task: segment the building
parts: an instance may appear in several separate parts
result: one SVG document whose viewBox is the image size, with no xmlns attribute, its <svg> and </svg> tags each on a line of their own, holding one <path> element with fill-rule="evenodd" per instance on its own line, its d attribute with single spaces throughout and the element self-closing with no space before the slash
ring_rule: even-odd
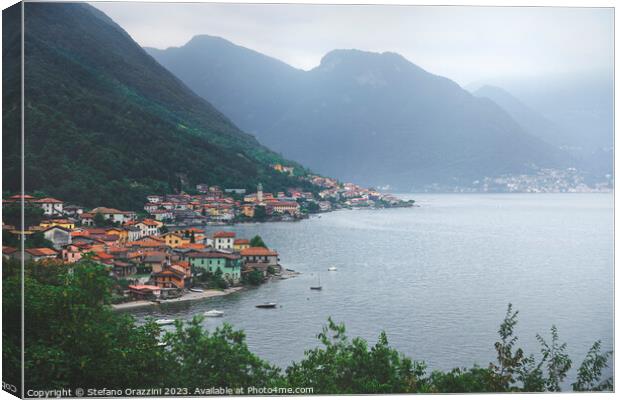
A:
<svg viewBox="0 0 620 400">
<path fill-rule="evenodd" d="M 250 247 L 239 251 L 244 263 L 262 263 L 268 266 L 273 267 L 279 267 L 279 260 L 277 251 L 262 247 Z"/>
<path fill-rule="evenodd" d="M 250 247 L 250 241 L 247 239 L 235 239 L 234 242 L 233 247 L 234 251 L 238 251 L 237 252 Z"/>
<path fill-rule="evenodd" d="M 98 207 L 89 212 L 94 215 L 100 214 L 105 218 L 103 219 L 109 220 L 115 223 L 125 223 L 135 219 L 135 212 L 129 211 L 123 211 L 112 208 L 102 207 Z"/>
<path fill-rule="evenodd" d="M 49 220 L 44 220 L 40 222 L 39 226 L 43 228 L 48 228 L 54 226 L 62 227 L 68 230 L 72 230 L 75 229 L 75 224 L 76 223 L 71 220 L 67 219 L 53 219 Z"/>
<path fill-rule="evenodd" d="M 160 228 L 164 223 L 150 219 L 145 219 L 139 222 L 134 225 L 140 229 L 141 233 L 141 237 L 150 236 L 155 236 L 159 234 Z"/>
<path fill-rule="evenodd" d="M 167 233 L 161 236 L 165 241 L 166 245 L 167 245 L 173 248 L 181 246 L 190 243 L 190 239 L 188 237 L 186 240 L 182 234 L 171 232 Z"/>
<path fill-rule="evenodd" d="M 152 278 L 156 286 L 167 289 L 172 288 L 181 289 L 185 287 L 185 271 L 183 267 L 176 265 L 164 268 L 162 271 L 152 274 Z"/>
<path fill-rule="evenodd" d="M 298 203 L 294 202 L 279 201 L 277 202 L 269 203 L 267 206 L 268 214 L 270 210 L 272 214 L 274 212 L 281 214 L 288 214 L 292 216 L 299 216 L 300 212 L 300 207 Z"/>
<path fill-rule="evenodd" d="M 220 231 L 214 233 L 213 237 L 214 245 L 215 250 L 229 250 L 233 249 L 234 245 L 234 240 L 236 236 L 235 232 Z"/>
<path fill-rule="evenodd" d="M 48 216 L 59 215 L 63 215 L 63 205 L 64 205 L 63 201 L 48 197 L 47 198 L 37 199 L 32 202 L 40 206 L 43 210 L 44 214 Z"/>
<path fill-rule="evenodd" d="M 30 248 L 24 250 L 24 261 L 38 261 L 46 259 L 54 259 L 58 257 L 58 252 L 52 249 L 48 248 Z"/>
<path fill-rule="evenodd" d="M 129 285 L 128 288 L 131 295 L 134 299 L 139 300 L 151 300 L 159 298 L 161 294 L 161 288 L 157 286 L 151 285 Z"/>
<path fill-rule="evenodd" d="M 197 252 L 188 254 L 188 260 L 193 269 L 200 269 L 206 272 L 212 273 L 216 273 L 218 269 L 222 272 L 222 277 L 232 283 L 235 284 L 239 282 L 241 277 L 241 257 L 237 254 L 215 251 L 208 252 Z"/>
<path fill-rule="evenodd" d="M 72 240 L 71 232 L 70 230 L 60 226 L 52 226 L 42 231 L 44 238 L 52 242 L 53 246 L 56 250 L 60 250 L 64 246 L 71 244 Z"/>
</svg>

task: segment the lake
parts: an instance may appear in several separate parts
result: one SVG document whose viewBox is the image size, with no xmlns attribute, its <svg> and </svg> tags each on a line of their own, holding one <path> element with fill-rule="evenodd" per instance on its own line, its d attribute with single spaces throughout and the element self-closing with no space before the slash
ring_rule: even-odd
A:
<svg viewBox="0 0 620 400">
<path fill-rule="evenodd" d="M 248 238 L 260 233 L 267 245 L 279 251 L 282 266 L 302 272 L 300 277 L 270 283 L 237 294 L 190 303 L 167 305 L 132 311 L 140 320 L 146 316 L 187 319 L 214 307 L 225 311 L 225 318 L 205 320 L 204 325 L 210 329 L 225 321 L 246 332 L 250 350 L 281 367 L 303 357 L 304 350 L 320 345 L 316 337 L 330 315 L 336 322 L 345 322 L 349 337 L 360 336 L 374 344 L 381 330 L 386 330 L 390 344 L 414 359 L 426 361 L 430 368 L 447 370 L 459 366 L 486 365 L 495 359 L 494 344 L 498 338 L 497 331 L 510 302 L 520 313 L 516 332 L 526 353 L 538 353 L 537 332 L 549 339 L 549 328 L 554 324 L 558 327 L 561 341 L 566 341 L 574 364 L 572 377 L 592 342 L 602 338 L 604 349 L 611 350 L 613 344 L 613 196 L 609 194 L 417 194 L 399 196 L 414 199 L 420 207 L 404 209 L 367 210 L 345 210 L 316 216 L 300 222 L 241 225 L 226 228 Z M 277 302 L 280 308 L 269 310 L 256 309 L 255 305 L 263 302 Z M 320 279 L 323 291 L 308 290 Z M 327 272 L 329 266 L 337 266 L 337 272 Z"/>
</svg>

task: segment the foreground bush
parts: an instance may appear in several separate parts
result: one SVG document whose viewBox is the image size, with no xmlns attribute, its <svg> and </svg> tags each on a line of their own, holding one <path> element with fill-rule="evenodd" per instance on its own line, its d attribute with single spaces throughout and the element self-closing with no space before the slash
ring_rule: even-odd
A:
<svg viewBox="0 0 620 400">
<path fill-rule="evenodd" d="M 320 346 L 305 352 L 303 359 L 282 370 L 259 358 L 248 349 L 244 333 L 226 325 L 211 332 L 203 330 L 199 316 L 188 323 L 177 322 L 174 331 L 164 334 L 153 321 L 139 327 L 130 316 L 113 312 L 109 305 L 112 282 L 105 268 L 88 259 L 72 266 L 36 263 L 27 265 L 24 281 L 25 293 L 25 365 L 26 387 L 30 389 L 48 389 L 74 387 L 100 388 L 177 387 L 194 388 L 217 387 L 242 388 L 255 387 L 312 387 L 315 394 L 389 393 L 449 393 L 522 391 L 531 392 L 560 391 L 572 363 L 555 327 L 551 327 L 550 340 L 537 335 L 540 346 L 540 356 L 528 355 L 518 346 L 515 331 L 518 313 L 510 305 L 498 331 L 499 339 L 495 344 L 497 359 L 486 367 L 456 368 L 449 371 L 428 371 L 424 362 L 414 361 L 390 346 L 385 332 L 381 333 L 376 344 L 371 347 L 361 338 L 348 339 L 344 325 L 335 323 L 330 319 L 319 335 Z M 18 263 L 9 260 L 3 267 L 3 362 L 6 380 L 17 382 L 19 371 L 12 367 L 20 364 L 20 277 Z M 601 341 L 596 341 L 577 370 L 577 379 L 569 386 L 573 391 L 613 391 L 612 377 L 604 377 L 612 352 L 601 352 Z"/>
</svg>

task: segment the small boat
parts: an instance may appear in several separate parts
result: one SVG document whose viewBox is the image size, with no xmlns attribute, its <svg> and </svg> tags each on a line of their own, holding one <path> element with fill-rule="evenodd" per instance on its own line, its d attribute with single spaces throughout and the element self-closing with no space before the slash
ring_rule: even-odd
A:
<svg viewBox="0 0 620 400">
<path fill-rule="evenodd" d="M 258 308 L 275 308 L 277 304 L 275 303 L 265 303 L 261 304 L 255 306 Z"/>
<path fill-rule="evenodd" d="M 333 266 L 331 267 L 330 268 L 329 266 L 328 271 L 337 271 L 337 267 Z"/>
<path fill-rule="evenodd" d="M 155 321 L 155 323 L 161 326 L 166 325 L 170 325 L 174 323 L 175 321 L 172 319 L 159 319 Z"/>
<path fill-rule="evenodd" d="M 206 317 L 221 317 L 225 314 L 223 313 L 225 312 L 217 310 L 213 309 L 213 310 L 206 311 L 203 315 Z"/>
<path fill-rule="evenodd" d="M 197 288 L 190 288 L 189 290 L 192 292 L 203 293 L 204 291 L 203 289 Z"/>
<path fill-rule="evenodd" d="M 322 286 L 320 284 L 320 274 L 318 277 L 318 285 L 316 286 L 312 286 L 311 285 L 310 290 L 322 290 Z"/>
</svg>

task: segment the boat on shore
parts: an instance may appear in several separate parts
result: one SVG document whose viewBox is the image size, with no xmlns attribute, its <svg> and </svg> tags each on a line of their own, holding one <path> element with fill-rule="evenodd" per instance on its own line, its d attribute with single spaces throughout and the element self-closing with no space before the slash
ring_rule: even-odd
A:
<svg viewBox="0 0 620 400">
<path fill-rule="evenodd" d="M 256 308 L 275 308 L 277 304 L 275 303 L 265 303 L 257 305 L 256 304 Z"/>
<path fill-rule="evenodd" d="M 214 309 L 212 310 L 207 311 L 202 314 L 206 317 L 221 317 L 225 314 L 223 313 L 225 312 Z"/>
<path fill-rule="evenodd" d="M 159 319 L 155 321 L 156 324 L 161 326 L 174 324 L 175 320 L 171 319 Z"/>
<path fill-rule="evenodd" d="M 202 293 L 205 291 L 203 289 L 197 288 L 191 288 L 189 289 L 191 292 Z"/>
</svg>

